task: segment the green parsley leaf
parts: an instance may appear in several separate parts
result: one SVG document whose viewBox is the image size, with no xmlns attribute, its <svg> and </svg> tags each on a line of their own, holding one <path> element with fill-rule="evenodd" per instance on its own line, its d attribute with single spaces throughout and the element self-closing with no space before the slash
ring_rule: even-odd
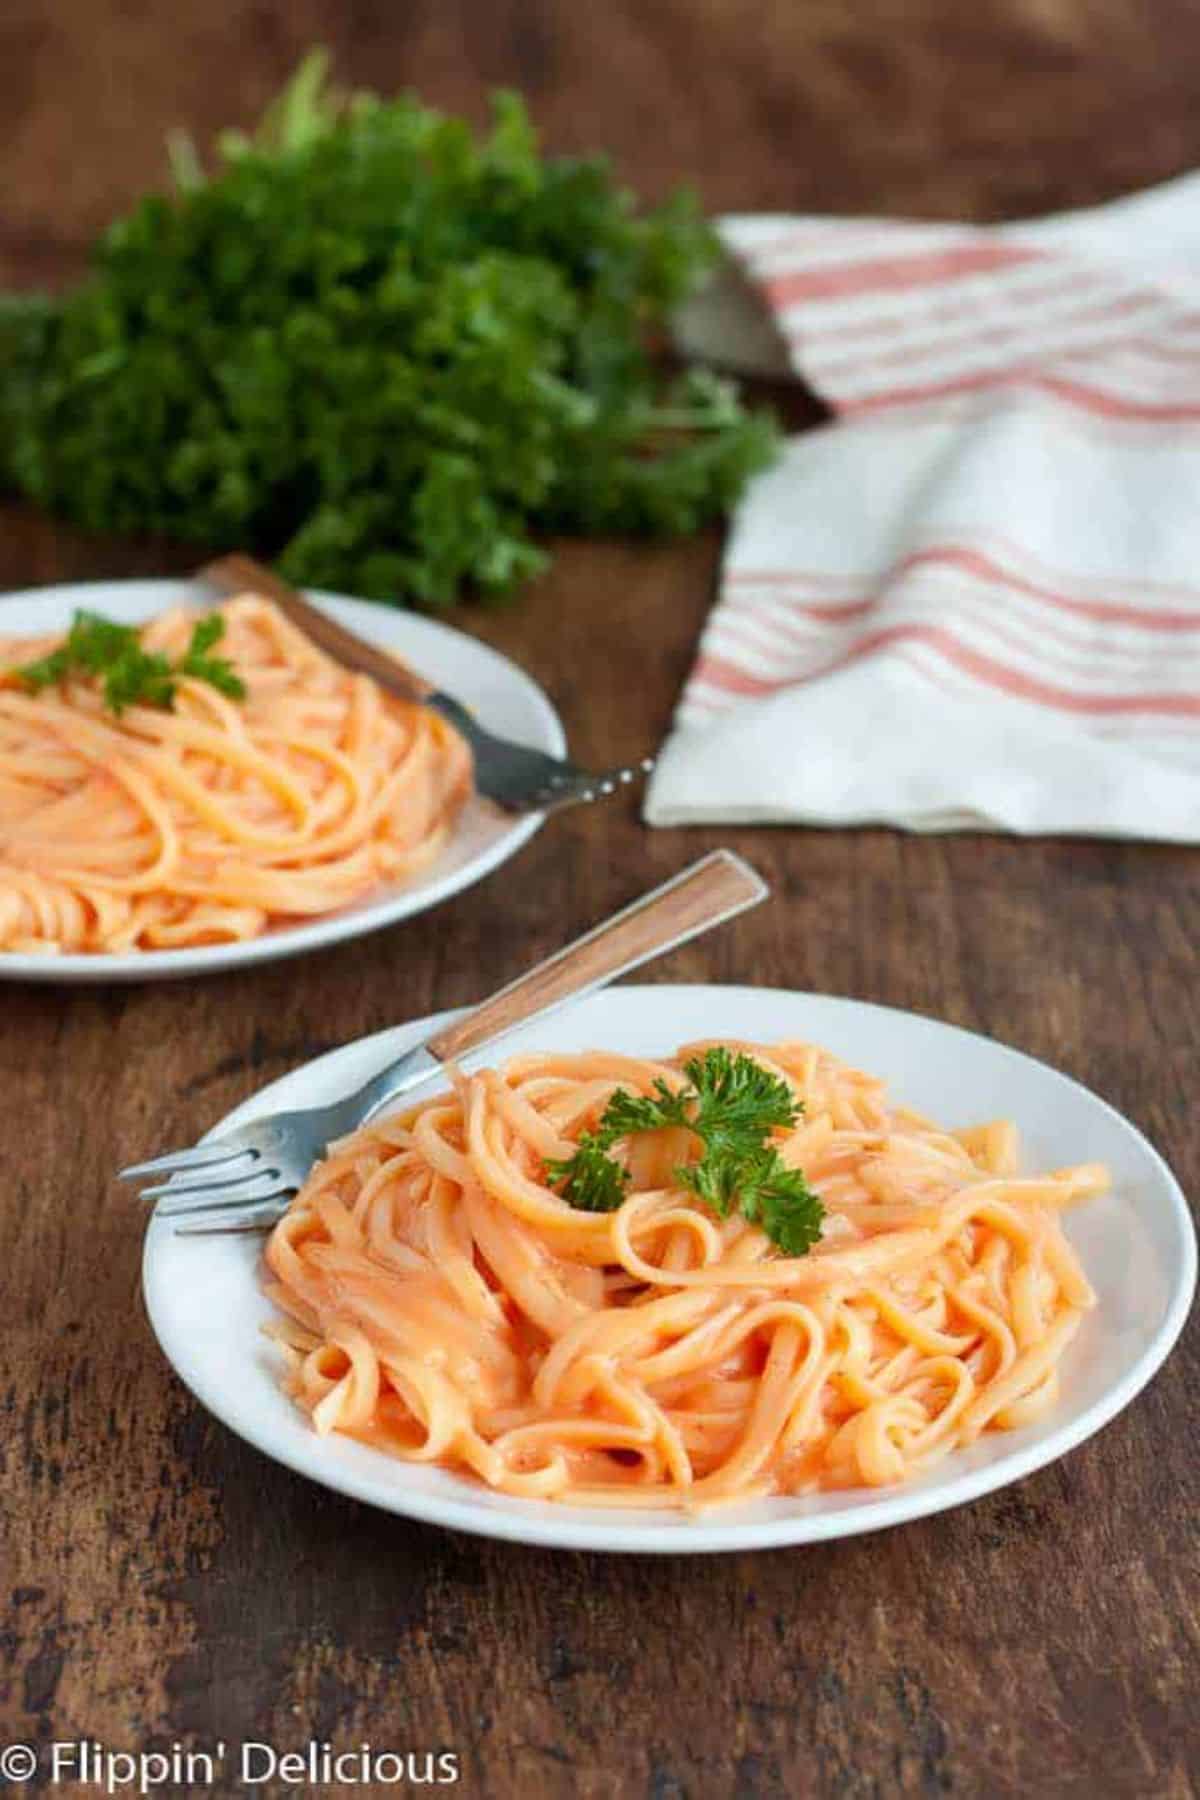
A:
<svg viewBox="0 0 1200 1800">
<path fill-rule="evenodd" d="M 108 709 L 118 716 L 131 704 L 141 704 L 168 709 L 174 704 L 175 688 L 170 661 L 161 654 L 144 652 L 136 642 L 125 652 L 115 655 L 107 664 L 95 663 L 83 665 L 102 677 L 104 700 Z"/>
<path fill-rule="evenodd" d="M 185 675 L 204 681 L 233 698 L 243 697 L 246 687 L 227 660 L 206 654 L 222 637 L 225 623 L 219 614 L 206 615 L 195 626 L 189 648 L 174 667 L 165 655 L 143 649 L 138 628 L 112 621 L 87 610 L 77 611 L 64 642 L 48 655 L 13 671 L 28 691 L 36 693 L 78 674 L 100 678 L 105 705 L 119 717 L 128 705 L 139 704 L 169 709 L 173 706 L 178 676 Z"/>
<path fill-rule="evenodd" d="M 184 662 L 194 659 L 202 659 L 223 638 L 225 630 L 225 621 L 220 614 L 215 612 L 203 617 L 195 624 L 188 650 L 185 655 Z"/>
<path fill-rule="evenodd" d="M 691 1118 L 688 1108 L 691 1095 L 686 1087 L 672 1091 L 662 1079 L 657 1078 L 651 1096 L 639 1096 L 619 1087 L 611 1096 L 601 1120 L 600 1136 L 606 1147 L 620 1139 L 636 1133 L 676 1126 L 690 1126 Z"/>
<path fill-rule="evenodd" d="M 787 1168 L 776 1149 L 768 1148 L 738 1167 L 735 1198 L 744 1216 L 761 1227 L 765 1233 L 787 1256 L 804 1255 L 820 1239 L 824 1208 L 819 1198 L 810 1188 L 802 1171 Z"/>
<path fill-rule="evenodd" d="M 321 52 L 307 58 L 255 133 L 221 135 L 208 167 L 185 137 L 171 138 L 175 191 L 149 194 L 95 245 L 88 279 L 64 296 L 0 297 L 0 485 L 99 531 L 152 531 L 223 548 L 238 544 L 274 561 L 291 580 L 424 607 L 446 606 L 464 590 L 501 597 L 546 567 L 549 534 L 690 533 L 727 511 L 774 452 L 778 434 L 766 413 L 748 411 L 731 382 L 702 371 L 667 381 L 653 353 L 673 310 L 702 283 L 721 250 L 690 193 L 641 210 L 602 158 L 544 158 L 521 100 L 497 94 L 486 133 L 406 97 L 388 100 L 336 91 Z"/>
<path fill-rule="evenodd" d="M 218 612 L 202 617 L 195 625 L 190 645 L 178 665 L 178 673 L 207 682 L 231 699 L 242 699 L 245 694 L 245 685 L 226 658 L 209 656 L 208 652 L 224 637 L 225 621 Z"/>
<path fill-rule="evenodd" d="M 546 1163 L 546 1177 L 572 1204 L 588 1210 L 613 1210 L 623 1202 L 629 1182 L 629 1171 L 608 1154 L 614 1145 L 640 1132 L 682 1127 L 695 1133 L 704 1147 L 699 1159 L 676 1168 L 676 1178 L 712 1211 L 725 1218 L 735 1206 L 788 1256 L 804 1255 L 820 1237 L 824 1208 L 801 1171 L 789 1169 L 769 1140 L 772 1132 L 793 1127 L 802 1109 L 786 1082 L 750 1057 L 718 1045 L 684 1064 L 685 1085 L 673 1090 L 659 1077 L 650 1095 L 637 1095 L 620 1088 L 611 1095 L 595 1131 L 582 1134 L 573 1157 Z"/>
<path fill-rule="evenodd" d="M 43 658 L 33 661 L 16 671 L 24 686 L 31 692 L 35 693 L 49 686 L 59 684 L 69 673 L 72 664 L 65 643 Z"/>
<path fill-rule="evenodd" d="M 623 1203 L 630 1178 L 627 1169 L 607 1155 L 604 1145 L 594 1134 L 583 1133 L 572 1158 L 563 1160 L 550 1159 L 546 1163 L 546 1178 L 553 1187 L 562 1184 L 560 1191 L 570 1204 L 578 1209 L 596 1212 L 615 1210 Z"/>
<path fill-rule="evenodd" d="M 734 1055 L 724 1047 L 715 1047 L 684 1064 L 684 1072 L 696 1095 L 692 1127 L 704 1140 L 707 1152 L 714 1156 L 749 1156 L 759 1149 L 764 1138 L 773 1130 L 793 1128 L 802 1110 L 787 1083 L 744 1054 Z"/>
</svg>

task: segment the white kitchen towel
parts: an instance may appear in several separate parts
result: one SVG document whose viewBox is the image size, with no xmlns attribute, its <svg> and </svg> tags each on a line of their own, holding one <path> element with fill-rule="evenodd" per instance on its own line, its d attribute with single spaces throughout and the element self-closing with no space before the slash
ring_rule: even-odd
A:
<svg viewBox="0 0 1200 1800">
<path fill-rule="evenodd" d="M 919 830 L 978 828 L 1200 841 L 1200 175 L 1109 206 L 1028 224 L 986 228 L 827 219 L 731 218 L 720 223 L 731 270 L 678 324 L 683 348 L 721 363 L 792 368 L 834 409 L 835 422 L 791 441 L 777 465 L 753 484 L 732 526 L 719 594 L 646 799 L 650 823 L 736 822 L 887 823 Z"/>
</svg>

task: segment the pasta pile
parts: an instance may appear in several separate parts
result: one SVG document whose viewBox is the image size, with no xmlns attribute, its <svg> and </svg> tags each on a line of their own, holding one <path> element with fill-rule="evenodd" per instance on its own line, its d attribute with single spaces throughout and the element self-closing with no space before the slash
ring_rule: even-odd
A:
<svg viewBox="0 0 1200 1800">
<path fill-rule="evenodd" d="M 647 1095 L 657 1078 L 676 1088 L 693 1044 L 664 1062 L 607 1053 L 524 1055 L 497 1071 L 455 1076 L 453 1092 L 360 1131 L 330 1150 L 274 1230 L 267 1249 L 268 1293 L 285 1316 L 273 1330 L 287 1355 L 287 1386 L 320 1433 L 342 1432 L 400 1457 L 468 1472 L 502 1492 L 583 1504 L 700 1508 L 773 1494 L 902 1483 L 984 1432 L 1019 1427 L 1055 1404 L 1062 1355 L 1095 1298 L 1059 1223 L 1063 1207 L 1105 1191 L 1107 1171 L 1089 1164 L 1034 1178 L 1018 1175 L 1016 1131 L 1004 1121 L 949 1132 L 888 1101 L 882 1083 L 810 1045 L 734 1046 L 785 1079 L 804 1108 L 797 1127 L 776 1140 L 785 1164 L 802 1170 L 826 1207 L 823 1238 L 807 1256 L 786 1257 L 738 1213 L 719 1219 L 676 1180 L 692 1134 L 678 1128 L 632 1137 L 623 1151 L 633 1182 L 616 1211 L 577 1211 L 546 1184 L 544 1161 L 564 1158 L 620 1086 Z"/>
<path fill-rule="evenodd" d="M 134 703 L 118 716 L 106 710 L 96 683 L 77 679 L 32 695 L 11 678 L 0 684 L 0 950 L 41 953 L 154 951 L 255 938 L 275 927 L 335 911 L 412 875 L 444 845 L 470 784 L 470 751 L 438 715 L 387 697 L 375 682 L 334 665 L 269 602 L 248 594 L 222 605 L 223 649 L 247 688 L 244 700 L 232 700 L 204 681 L 182 678 L 173 709 Z M 186 647 L 196 616 L 180 609 L 155 618 L 142 634 L 144 648 L 177 657 Z M 53 647 L 53 640 L 0 640 L 0 669 L 14 669 Z"/>
</svg>

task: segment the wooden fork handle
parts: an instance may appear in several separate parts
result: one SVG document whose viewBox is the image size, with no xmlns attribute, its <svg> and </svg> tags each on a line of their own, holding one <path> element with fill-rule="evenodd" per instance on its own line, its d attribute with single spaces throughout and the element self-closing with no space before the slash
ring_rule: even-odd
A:
<svg viewBox="0 0 1200 1800">
<path fill-rule="evenodd" d="M 429 1039 L 426 1048 L 441 1060 L 456 1058 L 525 1022 L 605 984 L 765 899 L 769 888 L 746 861 L 722 849 L 707 856 L 495 994 L 476 1009 Z"/>
<path fill-rule="evenodd" d="M 270 599 L 288 619 L 307 635 L 319 648 L 342 666 L 369 675 L 396 697 L 418 704 L 424 703 L 435 689 L 401 660 L 356 636 L 328 615 L 311 605 L 304 597 L 270 569 L 246 555 L 237 552 L 218 559 L 199 569 L 195 578 L 228 594 L 254 593 Z"/>
</svg>

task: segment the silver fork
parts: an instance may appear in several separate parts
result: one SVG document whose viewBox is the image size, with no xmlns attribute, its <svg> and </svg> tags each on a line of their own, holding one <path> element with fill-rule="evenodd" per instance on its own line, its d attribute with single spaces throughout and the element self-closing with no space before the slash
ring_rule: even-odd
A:
<svg viewBox="0 0 1200 1800">
<path fill-rule="evenodd" d="M 263 1230 L 279 1218 L 329 1144 L 376 1116 L 394 1100 L 444 1075 L 444 1064 L 483 1047 L 517 1027 L 609 982 L 759 903 L 769 891 L 761 877 L 739 857 L 724 849 L 710 854 L 598 926 L 388 1064 L 356 1091 L 334 1103 L 262 1117 L 194 1147 L 157 1156 L 122 1170 L 119 1179 L 140 1182 L 155 1176 L 166 1178 L 143 1189 L 143 1198 L 157 1201 L 156 1217 L 204 1216 L 209 1222 L 181 1229 L 186 1232 Z"/>
<path fill-rule="evenodd" d="M 399 698 L 435 709 L 466 739 L 473 753 L 475 785 L 479 793 L 511 813 L 546 813 L 605 797 L 649 773 L 655 765 L 650 757 L 593 774 L 568 758 L 559 758 L 499 737 L 481 727 L 461 703 L 428 683 L 399 659 L 360 638 L 314 606 L 275 573 L 246 555 L 238 553 L 220 558 L 197 571 L 197 579 L 228 593 L 254 592 L 268 597 L 315 643 L 342 666 L 366 673 Z"/>
</svg>

